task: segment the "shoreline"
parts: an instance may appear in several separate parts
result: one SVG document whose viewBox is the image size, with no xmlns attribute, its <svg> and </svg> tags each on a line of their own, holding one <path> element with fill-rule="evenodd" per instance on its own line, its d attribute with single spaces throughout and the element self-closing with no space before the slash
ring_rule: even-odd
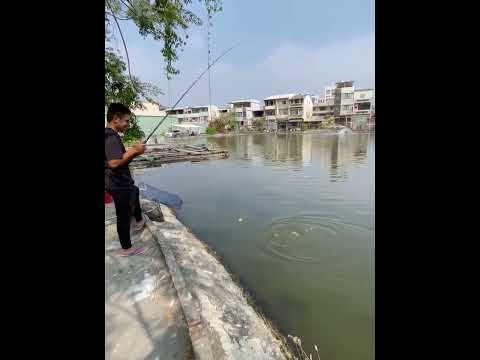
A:
<svg viewBox="0 0 480 360">
<path fill-rule="evenodd" d="M 166 140 L 175 142 L 180 141 L 184 141 L 189 139 L 210 138 L 220 138 L 237 136 L 252 135 L 278 135 L 301 134 L 316 134 L 335 135 L 339 135 L 339 129 L 329 128 L 325 129 L 310 129 L 301 131 L 285 132 L 287 131 L 268 132 L 258 131 L 238 132 L 220 133 L 211 135 L 205 134 L 201 134 L 194 136 L 188 136 L 173 138 L 168 138 L 162 135 L 159 139 L 166 141 Z M 350 134 L 373 134 L 376 132 L 373 130 L 354 130 L 348 129 Z M 146 144 L 149 145 L 157 145 L 155 144 Z"/>
<path fill-rule="evenodd" d="M 115 228 L 114 209 L 111 205 L 105 207 L 105 341 L 105 357 L 114 360 L 123 360 L 125 353 L 136 354 L 136 358 L 155 358 L 212 360 L 242 359 L 263 360 L 285 360 L 293 358 L 293 351 L 287 340 L 256 306 L 254 301 L 222 263 L 214 251 L 194 235 L 192 231 L 177 218 L 173 210 L 164 205 L 141 198 L 141 203 L 147 220 L 145 228 L 132 236 L 132 243 L 145 246 L 148 250 L 144 255 L 123 258 L 118 255 L 119 245 Z M 157 223 L 159 207 L 166 221 Z"/>
<path fill-rule="evenodd" d="M 192 231 L 177 218 L 173 210 L 164 205 L 160 204 L 165 219 L 164 223 L 155 222 L 155 213 L 149 213 L 150 220 L 147 225 L 155 235 L 165 257 L 168 266 L 190 329 L 194 352 L 197 359 L 259 359 L 284 360 L 293 358 L 285 338 L 263 314 L 239 283 L 234 280 L 234 275 L 229 272 L 213 250 L 196 236 Z M 142 199 L 146 203 L 155 203 Z"/>
</svg>

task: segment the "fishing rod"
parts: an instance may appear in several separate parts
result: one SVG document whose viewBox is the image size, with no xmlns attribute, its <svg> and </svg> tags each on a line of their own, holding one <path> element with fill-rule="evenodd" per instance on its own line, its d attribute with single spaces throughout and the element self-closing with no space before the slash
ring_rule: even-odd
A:
<svg viewBox="0 0 480 360">
<path fill-rule="evenodd" d="M 184 97 L 193 87 L 210 68 L 219 60 L 234 48 L 238 46 L 240 42 L 225 51 L 212 62 L 197 78 L 187 89 L 181 96 L 170 110 L 174 110 L 175 108 Z M 168 116 L 168 114 L 166 114 L 160 121 L 157 125 L 153 130 L 146 138 L 146 139 L 141 143 L 146 144 L 149 139 L 160 126 L 163 122 Z"/>
</svg>

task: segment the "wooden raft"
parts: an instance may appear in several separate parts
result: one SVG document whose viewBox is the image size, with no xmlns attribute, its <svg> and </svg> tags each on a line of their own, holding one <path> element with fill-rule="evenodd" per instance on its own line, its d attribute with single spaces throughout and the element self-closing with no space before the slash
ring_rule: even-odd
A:
<svg viewBox="0 0 480 360">
<path fill-rule="evenodd" d="M 221 159 L 228 158 L 229 155 L 227 151 L 221 150 L 211 150 L 205 145 L 189 145 L 181 144 L 173 146 L 165 144 L 166 145 L 158 145 L 148 146 L 148 150 L 142 155 L 134 159 L 130 164 L 131 167 L 135 169 L 142 168 L 157 167 L 163 164 L 179 162 L 195 162 L 213 159 Z"/>
</svg>

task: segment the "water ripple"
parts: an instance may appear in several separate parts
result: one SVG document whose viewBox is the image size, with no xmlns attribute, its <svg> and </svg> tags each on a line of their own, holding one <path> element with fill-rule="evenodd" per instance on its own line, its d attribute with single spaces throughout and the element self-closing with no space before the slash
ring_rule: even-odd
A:
<svg viewBox="0 0 480 360">
<path fill-rule="evenodd" d="M 263 251 L 269 255 L 289 261 L 304 262 L 309 262 L 311 263 L 320 262 L 322 258 L 335 256 L 335 248 L 339 246 L 338 242 L 342 241 L 347 238 L 351 239 L 357 237 L 374 236 L 374 230 L 365 226 L 345 222 L 337 218 L 327 215 L 310 214 L 276 219 L 269 225 L 263 241 L 260 245 Z"/>
</svg>

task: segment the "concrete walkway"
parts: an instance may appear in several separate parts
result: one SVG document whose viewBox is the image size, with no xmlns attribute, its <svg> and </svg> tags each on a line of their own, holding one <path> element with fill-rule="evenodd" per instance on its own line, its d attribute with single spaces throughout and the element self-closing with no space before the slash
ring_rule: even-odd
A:
<svg viewBox="0 0 480 360">
<path fill-rule="evenodd" d="M 120 247 L 116 231 L 115 219 L 106 222 L 105 229 L 105 360 L 133 360 L 140 359 L 163 360 L 182 360 L 193 359 L 192 349 L 187 326 L 171 278 L 158 244 L 148 228 L 134 235 L 132 239 L 134 243 L 146 246 L 147 250 L 145 254 L 126 258 L 119 256 Z M 110 203 L 105 209 L 105 219 L 115 216 L 114 207 Z"/>
<path fill-rule="evenodd" d="M 147 247 L 146 254 L 125 258 L 119 256 L 120 245 L 117 238 L 115 220 L 106 221 L 105 234 L 105 358 L 114 360 L 127 359 L 148 359 L 157 360 L 170 359 L 223 360 L 283 360 L 292 359 L 284 340 L 250 304 L 246 295 L 208 248 L 180 222 L 168 207 L 160 205 L 166 222 L 155 222 L 159 215 L 155 209 L 158 205 L 142 199 L 142 206 L 148 213 L 147 227 L 133 237 L 133 242 Z M 105 219 L 112 218 L 116 214 L 112 206 L 106 206 Z"/>
</svg>

